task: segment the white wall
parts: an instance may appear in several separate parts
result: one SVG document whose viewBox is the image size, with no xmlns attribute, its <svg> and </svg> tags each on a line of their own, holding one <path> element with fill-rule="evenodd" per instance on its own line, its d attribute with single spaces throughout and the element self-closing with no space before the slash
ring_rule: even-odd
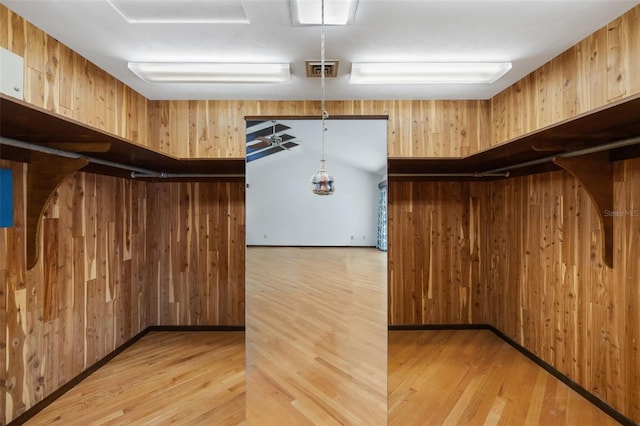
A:
<svg viewBox="0 0 640 426">
<path fill-rule="evenodd" d="M 310 179 L 320 166 L 318 151 L 309 146 L 309 140 L 302 140 L 299 147 L 251 162 L 247 164 L 246 215 L 246 240 L 248 245 L 305 246 L 376 246 L 378 186 L 381 180 L 380 173 L 368 171 L 355 167 L 332 156 L 327 158 L 326 169 L 336 180 L 336 192 L 329 196 L 319 196 L 312 193 Z M 383 141 L 384 150 L 380 154 L 386 163 L 386 122 L 380 135 Z M 293 130 L 288 133 L 296 134 Z"/>
</svg>

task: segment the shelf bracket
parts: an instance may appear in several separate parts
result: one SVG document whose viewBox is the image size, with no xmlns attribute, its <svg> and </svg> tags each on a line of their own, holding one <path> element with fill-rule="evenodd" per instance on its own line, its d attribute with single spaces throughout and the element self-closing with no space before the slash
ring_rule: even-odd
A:
<svg viewBox="0 0 640 426">
<path fill-rule="evenodd" d="M 604 151 L 573 157 L 555 157 L 553 162 L 572 175 L 580 182 L 589 195 L 597 210 L 601 226 L 602 243 L 602 258 L 608 267 L 613 268 L 613 216 L 604 212 L 613 210 L 613 165 L 609 160 L 609 151 Z"/>
<path fill-rule="evenodd" d="M 42 216 L 50 199 L 55 191 L 66 177 L 74 173 L 90 162 L 85 158 L 69 158 L 33 151 L 31 155 L 31 160 L 28 166 L 27 177 L 27 213 L 26 224 L 27 270 L 31 269 L 36 265 L 39 254 L 39 236 Z"/>
</svg>

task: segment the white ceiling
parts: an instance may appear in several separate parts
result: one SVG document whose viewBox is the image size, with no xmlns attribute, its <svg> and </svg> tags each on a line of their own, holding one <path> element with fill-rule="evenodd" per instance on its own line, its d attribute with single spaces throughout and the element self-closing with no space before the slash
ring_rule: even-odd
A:
<svg viewBox="0 0 640 426">
<path fill-rule="evenodd" d="M 638 0 L 560 0 L 538 1 L 509 0 L 495 1 L 471 0 L 359 0 L 354 26 L 326 28 L 327 58 L 340 60 L 339 77 L 327 81 L 327 99 L 470 99 L 491 97 L 637 4 Z M 320 57 L 320 29 L 316 26 L 292 26 L 289 0 L 177 0 L 160 2 L 165 6 L 173 7 L 176 14 L 198 15 L 197 8 L 219 3 L 227 14 L 237 15 L 239 2 L 250 23 L 130 23 L 106 0 L 0 0 L 5 5 L 150 99 L 319 99 L 320 81 L 305 77 L 304 61 Z M 504 77 L 491 85 L 349 85 L 348 76 L 351 62 L 382 62 L 387 61 L 511 61 L 514 68 Z M 175 84 L 151 84 L 138 79 L 127 67 L 127 61 L 287 62 L 291 64 L 292 83 L 267 85 Z M 136 0 L 151 12 L 159 10 L 160 0 Z M 132 0 L 117 0 L 120 5 Z"/>
</svg>

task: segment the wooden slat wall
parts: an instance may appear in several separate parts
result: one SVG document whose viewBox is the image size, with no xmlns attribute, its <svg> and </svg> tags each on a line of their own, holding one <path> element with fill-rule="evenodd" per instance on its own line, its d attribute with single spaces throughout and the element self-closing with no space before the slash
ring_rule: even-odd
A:
<svg viewBox="0 0 640 426">
<path fill-rule="evenodd" d="M 145 145 L 148 139 L 147 99 L 119 81 L 87 60 L 2 5 L 0 5 L 0 46 L 5 48 L 23 57 L 25 61 L 24 97 L 27 102 L 112 133 L 138 143 Z"/>
<path fill-rule="evenodd" d="M 486 185 L 484 196 L 479 199 L 479 210 L 484 226 L 480 247 L 483 257 L 481 298 L 485 305 L 483 322 L 490 323 L 581 385 L 635 421 L 640 420 L 640 268 L 640 159 L 615 163 L 614 210 L 620 212 L 614 222 L 614 269 L 604 267 L 600 254 L 602 244 L 597 213 L 586 192 L 573 177 L 566 173 L 560 172 L 497 181 Z"/>
<path fill-rule="evenodd" d="M 560 172 L 481 185 L 455 183 L 389 182 L 390 323 L 394 324 L 490 322 L 631 418 L 640 421 L 638 385 L 640 381 L 638 262 L 638 219 L 632 215 L 615 219 L 615 268 L 611 271 L 599 264 L 599 235 L 592 205 L 574 180 Z M 19 222 L 24 216 L 24 165 L 1 163 L 17 171 L 17 227 L 0 230 L 0 277 L 7 289 L 0 288 L 0 329 L 9 330 L 0 357 L 1 388 L 0 409 L 7 419 L 33 403 L 128 335 L 146 324 L 232 324 L 243 315 L 240 295 L 243 247 L 211 236 L 227 236 L 243 242 L 241 184 L 135 184 L 115 179 L 78 174 L 47 211 L 44 246 L 51 253 L 30 273 L 24 271 L 24 234 Z M 464 155 L 640 92 L 640 7 L 635 8 L 489 101 L 338 101 L 327 104 L 330 114 L 389 114 L 388 151 L 390 157 L 447 157 Z M 25 94 L 29 102 L 179 157 L 242 157 L 244 153 L 244 115 L 318 115 L 320 105 L 315 101 L 149 101 L 0 5 L 0 45 L 25 57 L 27 68 Z M 637 210 L 639 165 L 636 160 L 616 164 L 615 203 L 619 209 Z M 152 229 L 142 242 L 133 237 L 136 226 Z M 97 208 L 115 201 L 126 207 L 124 211 Z M 150 288 L 134 290 L 134 283 L 150 281 Z M 83 262 L 65 262 L 71 252 Z M 225 291 L 224 282 L 232 284 L 238 293 Z M 55 356 L 69 348 L 78 352 Z"/>
<path fill-rule="evenodd" d="M 151 183 L 80 173 L 66 179 L 47 208 L 42 225 L 42 251 L 38 264 L 27 272 L 25 265 L 25 242 L 26 164 L 0 160 L 0 167 L 12 169 L 14 175 L 15 223 L 12 228 L 0 228 L 0 331 L 0 424 L 5 424 L 150 325 L 244 325 L 244 186 L 242 182 L 188 183 Z"/>
<path fill-rule="evenodd" d="M 25 58 L 25 100 L 31 103 L 168 154 L 183 158 L 242 158 L 245 154 L 244 117 L 248 115 L 289 115 L 320 116 L 320 101 L 150 101 L 0 4 L 0 45 Z M 472 153 L 478 150 L 489 131 L 489 101 L 483 100 L 357 101 L 331 101 L 326 105 L 330 115 L 389 115 L 388 140 L 389 155 L 393 157 L 455 157 Z"/>
<path fill-rule="evenodd" d="M 149 264 L 148 281 L 151 305 L 150 325 L 243 325 L 245 313 L 244 294 L 245 272 L 245 214 L 243 182 L 209 182 L 205 183 L 161 183 L 149 184 L 148 196 L 149 232 L 147 236 L 147 252 Z"/>
<path fill-rule="evenodd" d="M 640 92 L 640 6 L 637 6 L 490 100 L 439 101 L 435 100 L 403 101 L 335 101 L 327 103 L 330 114 L 389 114 L 388 151 L 390 157 L 453 157 L 467 155 L 548 125 Z M 25 95 L 27 101 L 175 156 L 187 158 L 231 158 L 244 156 L 244 115 L 318 115 L 320 109 L 318 101 L 150 101 L 137 93 L 4 7 L 0 5 L 0 45 L 25 57 L 27 68 L 25 76 Z"/>
<path fill-rule="evenodd" d="M 0 228 L 1 327 L 0 350 L 0 424 L 10 420 L 108 354 L 148 325 L 148 301 L 149 291 L 146 281 L 145 239 L 146 233 L 145 212 L 137 207 L 145 204 L 145 183 L 88 174 L 78 173 L 64 181 L 47 208 L 42 225 L 42 250 L 38 264 L 27 272 L 25 266 L 25 246 L 26 164 L 0 160 L 0 167 L 12 169 L 14 175 L 15 223 L 12 228 Z"/>
<path fill-rule="evenodd" d="M 388 316 L 390 325 L 443 324 L 471 324 L 483 318 L 482 311 L 485 307 L 485 300 L 479 296 L 480 262 L 480 219 L 477 195 L 478 185 L 467 182 L 411 182 L 391 180 L 388 185 Z"/>
<path fill-rule="evenodd" d="M 396 100 L 392 101 L 327 101 L 327 110 L 330 115 L 388 115 L 388 156 L 393 157 L 457 157 L 477 152 L 489 131 L 489 100 L 426 100 L 410 101 Z M 150 103 L 151 118 L 150 143 L 152 147 L 179 157 L 243 157 L 245 153 L 245 116 L 320 116 L 320 106 L 318 101 L 155 101 Z"/>
<path fill-rule="evenodd" d="M 491 99 L 491 137 L 483 141 L 482 149 L 501 143 L 524 134 L 603 106 L 629 96 L 640 93 L 640 5 L 636 7 L 591 35 Z"/>
</svg>

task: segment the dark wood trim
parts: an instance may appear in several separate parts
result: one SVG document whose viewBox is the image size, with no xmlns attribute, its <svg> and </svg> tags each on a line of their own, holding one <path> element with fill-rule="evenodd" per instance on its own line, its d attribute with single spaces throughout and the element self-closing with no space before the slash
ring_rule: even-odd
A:
<svg viewBox="0 0 640 426">
<path fill-rule="evenodd" d="M 458 330 L 489 330 L 541 367 L 592 403 L 624 426 L 638 426 L 633 421 L 573 381 L 565 375 L 491 325 L 487 324 L 417 324 L 415 325 L 388 325 L 388 331 L 411 331 Z M 150 332 L 157 331 L 245 331 L 245 326 L 199 326 L 150 326 L 145 329 L 65 384 L 12 421 L 8 425 L 21 425 L 25 423 L 64 394 Z"/>
<path fill-rule="evenodd" d="M 198 332 L 206 331 L 210 332 L 231 331 L 245 331 L 245 325 L 224 325 L 220 326 L 198 325 L 176 326 L 170 326 L 154 325 L 147 328 L 150 332 L 157 331 L 180 332 L 189 332 L 193 331 Z"/>
<path fill-rule="evenodd" d="M 614 178 L 614 172 L 613 163 L 609 161 L 609 155 L 605 152 L 597 152 L 591 154 L 569 158 L 557 158 L 552 161 L 576 178 L 589 195 L 597 210 L 602 238 L 602 257 L 605 263 L 609 268 L 613 268 L 614 243 L 613 238 L 613 216 L 604 213 L 613 210 L 614 202 L 613 198 Z"/>
<path fill-rule="evenodd" d="M 533 353 L 512 339 L 490 324 L 420 324 L 416 325 L 388 325 L 388 331 L 422 331 L 445 330 L 473 330 L 484 329 L 490 331 L 542 368 L 572 389 L 621 424 L 625 426 L 638 426 L 633 421 L 581 386 L 562 373 Z"/>
<path fill-rule="evenodd" d="M 149 326 L 88 368 L 39 402 L 27 410 L 22 414 L 7 424 L 7 426 L 21 425 L 25 423 L 56 400 L 110 361 L 150 332 L 157 331 L 177 331 L 181 332 L 190 331 L 245 331 L 245 325 L 239 325 L 237 326 Z"/>
<path fill-rule="evenodd" d="M 487 330 L 491 327 L 487 324 L 417 324 L 415 325 L 389 325 L 388 328 L 389 331 L 424 331 L 447 330 Z"/>
<path fill-rule="evenodd" d="M 488 325 L 488 329 L 541 367 L 592 403 L 624 426 L 638 426 L 633 421 L 581 386 L 539 357 L 509 337 L 493 326 Z"/>
<path fill-rule="evenodd" d="M 22 425 L 56 400 L 110 361 L 143 337 L 150 331 L 150 326 L 131 338 L 114 350 L 63 385 L 42 400 L 8 423 L 8 425 Z"/>
<path fill-rule="evenodd" d="M 388 174 L 393 175 L 407 175 L 425 173 L 480 173 L 537 160 L 560 154 L 604 145 L 640 136 L 640 95 L 635 95 L 622 100 L 543 128 L 465 157 L 455 158 L 441 158 L 389 157 L 388 162 Z M 640 144 L 616 148 L 608 151 L 610 162 L 640 156 Z M 543 163 L 516 169 L 510 171 L 510 177 L 519 176 L 556 170 L 561 168 L 553 163 Z M 480 180 L 472 176 L 464 178 L 431 177 L 430 180 Z"/>
<path fill-rule="evenodd" d="M 27 172 L 27 183 L 26 190 L 27 194 L 26 237 L 27 270 L 32 269 L 38 261 L 40 250 L 40 228 L 42 223 L 40 219 L 43 215 L 48 204 L 55 191 L 66 178 L 88 164 L 88 160 L 84 158 L 73 159 L 37 152 L 31 152 L 31 160 Z"/>
<path fill-rule="evenodd" d="M 46 147 L 60 143 L 73 144 L 75 153 L 85 154 L 89 157 L 165 173 L 187 174 L 245 175 L 245 158 L 204 159 L 200 158 L 177 158 L 118 136 L 87 125 L 20 100 L 0 94 L 0 135 L 6 138 Z M 131 172 L 118 168 L 91 163 L 80 170 L 87 172 L 122 177 L 131 177 Z M 29 153 L 26 149 L 2 146 L 1 158 L 14 161 L 28 161 Z M 109 150 L 102 152 L 96 151 L 96 144 L 108 144 Z M 169 181 L 168 177 L 162 181 Z M 195 181 L 200 179 L 190 179 Z"/>
</svg>

